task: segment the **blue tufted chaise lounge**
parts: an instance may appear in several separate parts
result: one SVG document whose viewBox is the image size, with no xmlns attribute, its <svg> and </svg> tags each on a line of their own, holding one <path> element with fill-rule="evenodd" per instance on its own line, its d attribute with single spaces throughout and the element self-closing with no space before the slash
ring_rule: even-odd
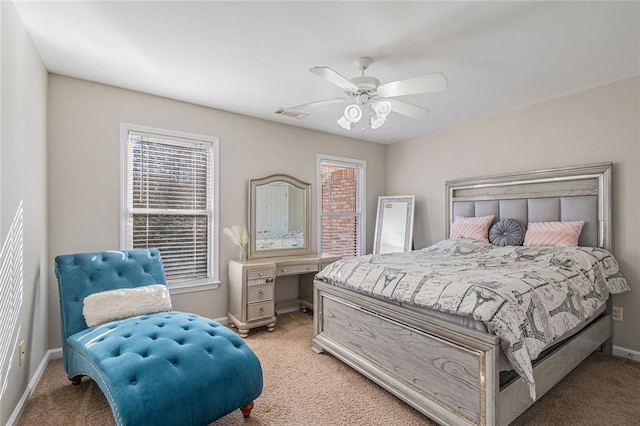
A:
<svg viewBox="0 0 640 426">
<path fill-rule="evenodd" d="M 239 408 L 245 417 L 249 416 L 254 400 L 261 394 L 263 383 L 260 362 L 239 336 L 216 322 L 193 314 L 173 311 L 143 315 L 114 321 L 88 328 L 83 315 L 83 299 L 89 295 L 107 290 L 129 288 L 166 283 L 158 249 L 141 250 L 111 251 L 58 256 L 55 260 L 55 270 L 59 285 L 62 327 L 64 367 L 73 384 L 79 384 L 82 376 L 89 376 L 98 384 L 109 402 L 117 425 L 205 425 Z"/>
</svg>

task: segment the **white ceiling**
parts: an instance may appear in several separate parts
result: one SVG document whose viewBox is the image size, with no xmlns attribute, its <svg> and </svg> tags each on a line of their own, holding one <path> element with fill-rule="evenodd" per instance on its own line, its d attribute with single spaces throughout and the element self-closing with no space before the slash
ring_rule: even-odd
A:
<svg viewBox="0 0 640 426">
<path fill-rule="evenodd" d="M 14 2 L 49 72 L 121 87 L 301 127 L 382 143 L 408 139 L 461 123 L 640 74 L 640 2 L 275 2 L 269 1 L 247 2 Z M 326 105 L 304 111 L 312 115 L 303 120 L 275 115 L 275 109 L 343 95 L 340 89 L 307 71 L 311 66 L 328 66 L 349 78 L 360 75 L 353 62 L 359 56 L 370 56 L 374 61 L 367 72 L 384 83 L 442 71 L 450 82 L 447 91 L 400 98 L 433 111 L 426 120 L 414 120 L 392 112 L 382 128 L 346 131 L 335 124 L 345 105 Z"/>
</svg>

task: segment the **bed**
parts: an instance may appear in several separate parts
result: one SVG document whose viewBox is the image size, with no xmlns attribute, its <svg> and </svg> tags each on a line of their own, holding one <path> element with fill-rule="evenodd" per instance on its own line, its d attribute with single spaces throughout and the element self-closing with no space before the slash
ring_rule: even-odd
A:
<svg viewBox="0 0 640 426">
<path fill-rule="evenodd" d="M 419 277 L 411 271 L 411 265 L 418 263 L 414 253 L 338 261 L 320 272 L 314 281 L 314 328 L 313 349 L 317 352 L 327 351 L 438 423 L 460 425 L 489 425 L 510 423 L 595 350 L 611 351 L 611 322 L 610 303 L 600 306 L 610 293 L 627 291 L 626 283 L 616 270 L 617 264 L 607 254 L 611 247 L 611 163 L 451 181 L 446 182 L 446 236 L 455 216 L 478 217 L 493 215 L 495 221 L 509 218 L 522 222 L 584 222 L 578 248 L 573 249 L 582 259 L 595 258 L 593 266 L 569 268 L 562 262 L 573 263 L 556 254 L 538 253 L 557 265 L 543 267 L 550 276 L 535 277 L 527 270 L 518 273 L 531 279 L 546 280 L 545 288 L 560 286 L 561 281 L 585 268 L 611 275 L 615 289 L 594 287 L 590 293 L 581 294 L 579 301 L 592 306 L 568 332 L 559 331 L 533 349 L 521 350 L 511 339 L 508 322 L 484 321 L 470 317 L 473 309 L 458 311 L 442 306 L 444 313 L 426 304 L 421 305 L 392 291 L 385 295 L 387 280 L 377 292 L 367 284 L 367 275 L 374 272 L 358 269 L 365 263 L 394 272 L 388 282 L 395 286 L 406 287 L 428 278 L 444 279 L 448 270 L 436 266 Z M 497 256 L 488 244 L 449 240 L 424 250 L 431 256 L 440 254 L 451 259 L 450 272 L 465 268 L 455 256 L 460 251 L 479 252 L 480 259 L 472 267 L 488 269 L 487 262 L 502 262 L 508 258 L 530 256 L 523 248 L 506 248 Z M 467 276 L 458 275 L 446 277 L 467 290 L 474 271 L 467 268 Z M 572 310 L 574 300 L 567 290 L 567 300 L 557 305 L 556 310 Z M 337 280 L 339 273 L 360 278 L 356 286 Z M 516 335 L 541 333 L 531 321 L 526 329 L 517 330 Z M 519 375 L 505 371 L 505 355 Z M 476 307 L 484 296 L 479 292 L 473 299 Z M 602 300 L 597 304 L 589 299 L 592 293 Z M 521 363 L 513 358 L 529 358 Z M 575 288 L 572 280 L 567 288 Z"/>
</svg>

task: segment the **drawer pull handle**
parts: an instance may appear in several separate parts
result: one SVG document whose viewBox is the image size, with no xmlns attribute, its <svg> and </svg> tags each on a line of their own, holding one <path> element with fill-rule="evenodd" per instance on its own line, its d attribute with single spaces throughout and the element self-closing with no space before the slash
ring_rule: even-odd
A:
<svg viewBox="0 0 640 426">
<path fill-rule="evenodd" d="M 264 291 L 262 290 L 261 289 L 258 293 L 259 298 L 263 298 L 264 296 Z"/>
<path fill-rule="evenodd" d="M 259 272 L 259 276 L 263 276 L 265 274 L 263 272 Z"/>
<path fill-rule="evenodd" d="M 262 305 L 259 309 L 260 314 L 264 314 L 265 310 L 263 306 Z"/>
<path fill-rule="evenodd" d="M 282 272 L 287 272 L 287 269 L 286 268 L 282 268 Z"/>
<path fill-rule="evenodd" d="M 311 269 L 311 266 L 307 266 L 306 269 L 309 270 Z"/>
</svg>

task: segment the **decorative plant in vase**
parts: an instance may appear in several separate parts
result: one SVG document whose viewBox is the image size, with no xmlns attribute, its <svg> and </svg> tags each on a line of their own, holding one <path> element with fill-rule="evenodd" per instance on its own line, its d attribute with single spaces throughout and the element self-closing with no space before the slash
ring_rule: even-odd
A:
<svg viewBox="0 0 640 426">
<path fill-rule="evenodd" d="M 234 225 L 229 228 L 224 228 L 223 231 L 224 235 L 228 236 L 230 240 L 240 248 L 239 256 L 239 260 L 242 260 L 246 258 L 245 247 L 247 243 L 249 238 L 247 229 L 245 225 Z"/>
</svg>

